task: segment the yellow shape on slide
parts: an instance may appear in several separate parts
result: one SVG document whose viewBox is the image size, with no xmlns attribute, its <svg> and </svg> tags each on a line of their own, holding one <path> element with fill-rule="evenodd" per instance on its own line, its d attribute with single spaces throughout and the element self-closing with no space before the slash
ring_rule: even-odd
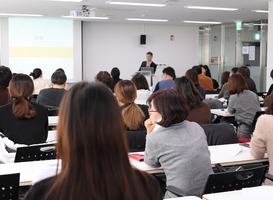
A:
<svg viewBox="0 0 273 200">
<path fill-rule="evenodd" d="M 46 57 L 50 58 L 55 57 L 73 57 L 73 48 L 55 47 L 10 47 L 9 52 L 9 56 L 12 57 L 28 57 L 37 58 Z"/>
</svg>

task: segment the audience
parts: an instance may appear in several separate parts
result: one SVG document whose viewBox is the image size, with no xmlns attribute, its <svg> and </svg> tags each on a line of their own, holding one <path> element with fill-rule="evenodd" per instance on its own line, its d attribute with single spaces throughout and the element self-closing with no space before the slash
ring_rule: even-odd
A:
<svg viewBox="0 0 273 200">
<path fill-rule="evenodd" d="M 146 105 L 146 102 L 149 97 L 151 94 L 148 83 L 146 78 L 143 74 L 139 73 L 136 73 L 132 78 L 131 80 L 135 85 L 137 89 L 137 97 L 135 101 L 136 104 L 141 104 Z"/>
<path fill-rule="evenodd" d="M 96 76 L 95 80 L 105 84 L 109 89 L 111 89 L 112 81 L 111 74 L 110 76 L 109 72 L 105 71 L 100 71 Z"/>
<path fill-rule="evenodd" d="M 46 106 L 59 107 L 61 100 L 66 91 L 65 89 L 66 85 L 67 78 L 65 74 L 61 71 L 56 71 L 51 75 L 52 88 L 49 88 L 41 90 L 37 98 L 37 103 L 41 104 Z"/>
<path fill-rule="evenodd" d="M 111 71 L 112 82 L 111 86 L 111 90 L 114 91 L 114 88 L 117 83 L 121 80 L 123 79 L 120 79 L 120 70 L 118 68 L 114 67 Z"/>
<path fill-rule="evenodd" d="M 238 71 L 238 67 L 233 67 L 230 71 L 230 76 L 237 73 Z"/>
<path fill-rule="evenodd" d="M 203 102 L 203 98 L 198 91 L 191 80 L 190 81 L 187 77 L 183 76 L 184 77 L 178 78 L 176 79 L 174 85 L 174 90 L 176 90 L 182 97 L 184 101 L 187 105 L 190 111 L 186 119 L 186 120 L 194 122 L 201 124 L 207 124 L 211 123 L 211 114 L 209 105 L 207 103 Z"/>
<path fill-rule="evenodd" d="M 273 134 L 272 136 L 273 130 L 273 123 L 272 125 L 273 117 L 273 93 L 272 93 L 267 97 L 266 98 L 264 103 L 267 108 L 265 112 L 267 114 L 263 115 L 262 115 L 258 118 L 250 145 L 250 151 L 252 155 L 255 159 L 260 159 L 264 158 L 264 154 L 267 153 L 269 160 L 269 171 L 268 171 L 272 176 L 273 174 Z M 271 181 L 266 180 L 265 183 L 268 184 L 273 185 L 273 182 Z"/>
<path fill-rule="evenodd" d="M 257 93 L 256 85 L 254 81 L 250 78 L 250 71 L 248 67 L 244 66 L 243 66 L 239 68 L 238 69 L 238 73 L 239 73 L 243 76 L 247 86 L 247 90 L 248 89 L 254 92 L 255 93 Z"/>
<path fill-rule="evenodd" d="M 272 93 L 273 89 L 273 85 L 272 83 L 267 93 L 267 97 L 268 96 Z M 271 70 L 270 75 L 270 76 L 273 80 L 273 70 Z"/>
<path fill-rule="evenodd" d="M 213 87 L 216 91 L 219 87 L 219 85 L 217 81 L 218 80 L 216 80 L 212 78 L 210 70 L 208 66 L 206 65 L 201 65 L 202 69 L 202 72 L 205 71 L 204 74 L 208 77 L 212 79 L 213 83 Z"/>
<path fill-rule="evenodd" d="M 235 119 L 238 125 L 237 132 L 238 137 L 247 138 L 251 138 L 252 131 L 251 129 L 254 117 L 255 117 L 256 113 L 257 112 L 261 110 L 260 105 L 260 103 L 257 95 L 251 91 L 246 89 L 247 87 L 243 77 L 241 74 L 234 74 L 229 78 L 228 83 L 228 88 L 230 96 L 229 101 L 228 107 L 228 111 L 235 114 Z"/>
<path fill-rule="evenodd" d="M 159 81 L 156 85 L 154 91 L 155 92 L 162 89 L 170 89 L 172 88 L 174 83 L 174 79 L 176 78 L 175 71 L 172 67 L 167 67 L 163 69 L 162 73 L 163 73 L 162 77 L 162 81 Z"/>
<path fill-rule="evenodd" d="M 34 94 L 39 94 L 39 91 L 45 88 L 46 88 L 47 83 L 46 80 L 45 81 L 42 77 L 42 70 L 40 68 L 36 68 L 32 71 L 34 72 L 29 73 L 31 74 L 29 75 L 33 77 L 34 89 Z"/>
<path fill-rule="evenodd" d="M 33 80 L 28 75 L 22 74 L 16 74 L 12 79 L 9 86 L 9 90 L 12 100 L 12 102 L 4 106 L 0 107 L 0 131 L 7 137 L 15 143 L 28 145 L 33 144 L 42 143 L 46 141 L 48 132 L 48 118 L 46 109 L 42 106 L 38 104 L 30 102 L 31 97 L 34 90 Z"/>
<path fill-rule="evenodd" d="M 150 118 L 144 122 L 147 130 L 146 145 L 144 160 L 147 165 L 154 167 L 162 167 L 166 176 L 168 186 L 173 186 L 183 191 L 183 196 L 197 196 L 201 197 L 203 191 L 208 177 L 212 172 L 210 157 L 206 136 L 203 129 L 196 123 L 185 120 L 187 118 L 188 112 L 187 104 L 182 97 L 175 90 L 163 90 L 152 94 L 148 101 L 149 106 Z M 177 197 L 175 195 L 167 191 L 165 194 L 165 198 Z"/>
<path fill-rule="evenodd" d="M 230 76 L 230 72 L 226 71 L 222 73 L 221 78 L 221 89 L 219 93 L 218 98 L 223 98 L 227 99 L 229 98 L 228 85 L 228 80 Z"/>
<path fill-rule="evenodd" d="M 204 69 L 203 71 L 201 66 L 195 66 L 191 68 L 197 71 L 199 83 L 206 91 L 212 91 L 213 89 L 213 82 L 211 78 L 206 76 L 205 74 L 205 70 Z"/>
<path fill-rule="evenodd" d="M 62 159 L 60 174 L 43 180 L 35 184 L 26 195 L 26 199 L 31 200 L 50 200 L 54 199 L 63 200 L 88 199 L 115 200 L 113 199 L 128 200 L 157 200 L 162 199 L 159 186 L 156 180 L 151 176 L 131 167 L 128 156 L 128 150 L 126 136 L 119 106 L 109 89 L 101 83 L 89 83 L 83 82 L 75 85 L 65 95 L 61 105 L 59 118 L 57 152 L 58 159 Z"/>
<path fill-rule="evenodd" d="M 192 69 L 190 69 L 186 71 L 185 76 L 193 82 L 195 86 L 196 87 L 203 98 L 204 100 L 206 95 L 204 88 L 201 86 L 200 86 L 198 78 L 198 74 L 197 74 L 196 70 Z"/>
<path fill-rule="evenodd" d="M 9 83 L 12 77 L 12 75 L 11 71 L 8 67 L 2 66 L 0 66 L 0 106 L 7 104 L 10 98 L 8 90 Z"/>
<path fill-rule="evenodd" d="M 121 107 L 121 111 L 124 123 L 125 123 L 126 130 L 130 131 L 145 130 L 144 123 L 145 120 L 148 119 L 148 107 L 145 105 L 136 105 L 134 102 L 137 96 L 137 91 L 135 86 L 134 83 L 128 80 L 122 80 L 117 83 L 114 89 L 115 94 L 118 101 L 118 103 Z"/>
</svg>

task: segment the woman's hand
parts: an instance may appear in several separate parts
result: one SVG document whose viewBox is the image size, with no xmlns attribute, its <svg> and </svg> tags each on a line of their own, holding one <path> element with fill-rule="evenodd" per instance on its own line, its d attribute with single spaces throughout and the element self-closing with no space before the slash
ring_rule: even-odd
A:
<svg viewBox="0 0 273 200">
<path fill-rule="evenodd" d="M 150 134 L 153 130 L 156 124 L 153 124 L 150 118 L 148 119 L 144 122 L 144 126 L 145 125 L 147 132 L 147 134 Z"/>
</svg>

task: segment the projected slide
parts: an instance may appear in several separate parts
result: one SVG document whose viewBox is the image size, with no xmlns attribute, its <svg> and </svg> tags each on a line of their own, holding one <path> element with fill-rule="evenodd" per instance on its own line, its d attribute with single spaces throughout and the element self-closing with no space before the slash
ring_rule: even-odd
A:
<svg viewBox="0 0 273 200">
<path fill-rule="evenodd" d="M 24 73 L 28 74 L 35 68 L 41 68 L 43 72 L 43 78 L 50 79 L 52 73 L 58 68 L 63 68 L 67 75 L 68 79 L 74 79 L 73 56 L 73 21 L 71 20 L 60 19 L 20 18 L 9 18 L 8 24 L 9 30 L 9 65 L 12 71 L 18 73 Z"/>
</svg>

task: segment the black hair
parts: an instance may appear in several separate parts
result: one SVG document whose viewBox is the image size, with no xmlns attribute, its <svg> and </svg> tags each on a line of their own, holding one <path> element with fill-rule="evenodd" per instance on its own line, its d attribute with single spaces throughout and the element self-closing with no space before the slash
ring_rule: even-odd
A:
<svg viewBox="0 0 273 200">
<path fill-rule="evenodd" d="M 10 68 L 4 66 L 0 66 L 0 88 L 7 88 L 9 84 L 11 79 L 12 79 L 12 73 L 10 69 Z"/>
<path fill-rule="evenodd" d="M 65 83 L 66 83 L 67 79 L 66 74 L 61 71 L 55 71 L 52 75 L 51 77 L 51 81 L 53 84 L 62 85 Z"/>
<path fill-rule="evenodd" d="M 36 68 L 33 70 L 34 71 L 30 73 L 30 76 L 32 76 L 34 80 L 38 78 L 42 75 L 42 70 L 40 68 Z"/>
<path fill-rule="evenodd" d="M 113 79 L 119 79 L 120 75 L 120 70 L 116 67 L 114 67 L 111 71 L 111 75 Z"/>
<path fill-rule="evenodd" d="M 176 79 L 175 70 L 171 67 L 167 67 L 165 68 L 164 68 L 162 72 L 172 77 L 174 81 L 175 77 Z"/>
<path fill-rule="evenodd" d="M 192 69 L 196 70 L 196 71 L 198 75 L 202 73 L 202 69 L 201 66 L 196 66 L 198 65 L 194 66 L 193 65 Z"/>
<path fill-rule="evenodd" d="M 153 53 L 151 52 L 147 52 L 146 55 L 151 55 L 153 58 Z"/>
</svg>

